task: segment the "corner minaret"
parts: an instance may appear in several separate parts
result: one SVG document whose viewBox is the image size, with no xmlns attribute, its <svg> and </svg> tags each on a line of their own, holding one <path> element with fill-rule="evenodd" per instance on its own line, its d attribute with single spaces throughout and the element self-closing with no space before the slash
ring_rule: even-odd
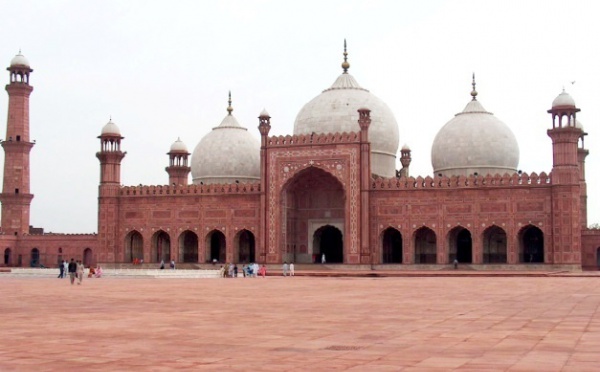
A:
<svg viewBox="0 0 600 372">
<path fill-rule="evenodd" d="M 99 137 L 101 144 L 101 149 L 96 155 L 100 162 L 100 185 L 113 185 L 120 186 L 120 168 L 121 162 L 126 153 L 121 151 L 120 144 L 121 140 L 125 138 L 121 136 L 119 128 L 110 120 L 102 129 L 101 134 Z"/>
<path fill-rule="evenodd" d="M 34 144 L 30 142 L 29 113 L 29 97 L 34 88 L 29 83 L 30 73 L 33 72 L 28 61 L 20 52 L 12 59 L 10 65 L 7 69 L 10 73 L 10 82 L 6 87 L 9 97 L 6 137 L 1 143 L 5 153 L 3 187 L 0 199 L 2 205 L 1 228 L 3 233 L 18 236 L 29 232 L 30 206 L 33 196 L 30 192 L 30 152 Z"/>
<path fill-rule="evenodd" d="M 169 185 L 177 186 L 180 185 L 187 185 L 191 168 L 188 164 L 188 158 L 190 154 L 187 149 L 186 145 L 178 138 L 171 146 L 168 154 L 169 156 L 169 166 L 165 168 L 165 169 L 169 175 Z"/>
<path fill-rule="evenodd" d="M 552 139 L 553 155 L 552 180 L 552 230 L 552 246 L 544 260 L 545 263 L 562 264 L 581 264 L 581 197 L 580 173 L 578 155 L 578 142 L 582 135 L 582 130 L 576 126 L 576 113 L 580 111 L 576 106 L 572 97 L 564 91 L 556 97 L 552 104 L 552 108 L 548 111 L 552 116 L 552 128 L 547 131 L 548 136 Z"/>
</svg>

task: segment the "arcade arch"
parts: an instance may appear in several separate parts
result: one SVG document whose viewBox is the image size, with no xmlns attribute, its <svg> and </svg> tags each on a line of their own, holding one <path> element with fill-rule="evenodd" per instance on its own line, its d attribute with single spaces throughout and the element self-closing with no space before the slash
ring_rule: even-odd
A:
<svg viewBox="0 0 600 372">
<path fill-rule="evenodd" d="M 519 231 L 519 263 L 544 263 L 544 240 L 543 233 L 538 227 L 529 224 Z"/>
<path fill-rule="evenodd" d="M 33 267 L 38 267 L 40 263 L 40 252 L 38 248 L 33 248 L 31 251 L 31 255 L 30 266 Z"/>
<path fill-rule="evenodd" d="M 190 263 L 198 263 L 198 237 L 193 231 L 187 230 L 180 234 L 178 241 L 179 251 L 179 262 Z"/>
<path fill-rule="evenodd" d="M 143 251 L 143 238 L 141 234 L 137 231 L 133 230 L 126 235 L 125 240 L 125 256 L 124 258 L 126 262 L 132 262 L 135 260 L 143 260 L 144 256 Z"/>
<path fill-rule="evenodd" d="M 88 267 L 92 265 L 93 261 L 93 254 L 92 249 L 88 248 L 85 248 L 83 252 L 83 263 L 84 267 Z"/>
<path fill-rule="evenodd" d="M 312 262 L 320 262 L 323 252 L 328 263 L 336 262 L 340 263 L 344 262 L 344 232 L 346 213 L 346 199 L 344 187 L 338 179 L 328 172 L 316 166 L 313 166 L 300 171 L 290 179 L 282 189 L 281 194 L 281 204 L 282 232 L 281 239 L 284 250 L 282 254 L 282 261 L 307 263 Z"/>
<path fill-rule="evenodd" d="M 170 237 L 164 230 L 159 230 L 152 236 L 151 255 L 151 260 L 154 262 L 160 262 L 162 261 L 167 262 L 171 262 L 170 241 Z"/>
<path fill-rule="evenodd" d="M 255 238 L 253 233 L 248 230 L 243 229 L 235 236 L 236 258 L 238 263 L 252 263 L 256 261 L 255 242 Z"/>
<path fill-rule="evenodd" d="M 215 260 L 222 263 L 226 262 L 226 240 L 225 236 L 221 231 L 217 230 L 213 230 L 208 233 L 205 240 L 206 252 L 206 258 L 207 262 L 211 262 Z"/>
<path fill-rule="evenodd" d="M 403 246 L 402 235 L 396 228 L 390 227 L 383 231 L 381 241 L 382 245 L 381 250 L 382 255 L 381 260 L 382 264 L 397 263 L 402 263 L 403 251 Z"/>
<path fill-rule="evenodd" d="M 455 258 L 459 263 L 473 263 L 472 254 L 472 239 L 470 231 L 465 228 L 459 226 L 452 229 L 448 234 L 449 258 L 449 262 L 454 262 Z"/>
<path fill-rule="evenodd" d="M 495 225 L 487 228 L 483 234 L 483 264 L 502 263 L 507 263 L 507 236 L 505 231 L 501 228 Z"/>
<path fill-rule="evenodd" d="M 4 252 L 4 265 L 10 266 L 12 263 L 12 252 L 10 248 L 6 248 Z"/>
<path fill-rule="evenodd" d="M 422 227 L 415 231 L 414 235 L 415 257 L 415 264 L 435 264 L 437 261 L 437 237 L 434 231 L 427 227 Z"/>
</svg>

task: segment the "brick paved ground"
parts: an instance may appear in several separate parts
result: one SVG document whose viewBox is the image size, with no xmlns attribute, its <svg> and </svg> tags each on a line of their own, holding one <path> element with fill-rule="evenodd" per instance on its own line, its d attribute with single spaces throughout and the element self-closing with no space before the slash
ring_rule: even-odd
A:
<svg viewBox="0 0 600 372">
<path fill-rule="evenodd" d="M 596 371 L 600 370 L 600 278 L 580 277 L 541 278 L 489 277 L 357 278 L 273 277 L 250 279 L 85 279 L 82 286 L 70 286 L 67 279 L 35 278 L 0 277 L 0 371 L 109 371 L 228 370 L 317 371 L 340 370 L 363 371 L 443 371 L 455 369 L 465 371 Z"/>
</svg>

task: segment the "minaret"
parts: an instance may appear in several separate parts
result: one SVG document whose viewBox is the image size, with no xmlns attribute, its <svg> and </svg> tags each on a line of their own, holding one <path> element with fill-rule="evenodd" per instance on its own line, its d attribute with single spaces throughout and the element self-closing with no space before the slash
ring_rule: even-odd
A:
<svg viewBox="0 0 600 372">
<path fill-rule="evenodd" d="M 552 184 L 552 240 L 550 249 L 546 250 L 545 263 L 564 264 L 581 264 L 581 223 L 580 174 L 578 158 L 578 142 L 582 134 L 582 130 L 576 126 L 576 113 L 580 111 L 576 106 L 572 97 L 564 91 L 553 100 L 552 108 L 548 111 L 552 116 L 552 128 L 547 131 L 552 140 L 553 153 Z"/>
<path fill-rule="evenodd" d="M 27 60 L 20 52 L 13 58 L 7 70 L 10 72 L 10 82 L 6 87 L 9 97 L 6 137 L 1 143 L 5 151 L 3 189 L 0 198 L 2 205 L 1 228 L 3 233 L 18 236 L 29 232 L 30 206 L 33 196 L 30 192 L 30 162 L 29 155 L 34 143 L 30 142 L 29 123 L 29 97 L 34 88 L 29 85 L 29 76 L 32 71 Z"/>
<path fill-rule="evenodd" d="M 370 109 L 366 108 L 358 108 L 359 117 L 358 122 L 360 129 L 360 210 L 360 250 L 361 254 L 360 261 L 363 264 L 374 264 L 379 262 L 375 257 L 374 252 L 370 247 L 370 220 L 369 215 L 370 197 L 371 165 L 370 156 L 371 152 L 370 147 L 370 143 L 368 137 L 368 131 L 371 124 Z"/>
<path fill-rule="evenodd" d="M 169 175 L 169 185 L 177 186 L 180 185 L 187 185 L 191 168 L 188 164 L 188 158 L 190 154 L 185 144 L 178 138 L 171 146 L 168 154 L 169 156 L 169 166 L 165 168 L 165 169 Z"/>
<path fill-rule="evenodd" d="M 121 151 L 120 143 L 123 138 L 118 127 L 110 120 L 102 129 L 101 134 L 98 138 L 100 139 L 101 149 L 96 155 L 100 162 L 100 179 L 98 203 L 98 235 L 99 251 L 96 259 L 101 262 L 122 262 L 125 260 L 123 242 L 119 235 L 118 227 L 119 225 L 119 210 L 120 170 L 121 162 L 127 153 Z"/>
<path fill-rule="evenodd" d="M 409 146 L 405 144 L 401 149 L 401 154 L 400 161 L 402 165 L 402 167 L 399 173 L 400 178 L 401 177 L 409 177 L 410 173 L 409 172 L 409 167 L 412 159 L 411 156 L 411 150 Z"/>
</svg>

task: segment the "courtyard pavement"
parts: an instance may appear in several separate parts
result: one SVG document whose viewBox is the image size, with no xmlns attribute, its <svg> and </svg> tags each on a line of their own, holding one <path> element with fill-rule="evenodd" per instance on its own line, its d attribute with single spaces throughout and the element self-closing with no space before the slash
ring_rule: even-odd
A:
<svg viewBox="0 0 600 372">
<path fill-rule="evenodd" d="M 18 277 L 0 274 L 0 371 L 168 371 L 172 370 L 241 371 L 450 371 L 600 371 L 600 277 L 428 277 L 355 278 L 283 277 L 221 279 L 155 279 L 110 277 L 84 280 L 82 285 L 70 285 L 68 280 L 43 277 Z"/>
</svg>

